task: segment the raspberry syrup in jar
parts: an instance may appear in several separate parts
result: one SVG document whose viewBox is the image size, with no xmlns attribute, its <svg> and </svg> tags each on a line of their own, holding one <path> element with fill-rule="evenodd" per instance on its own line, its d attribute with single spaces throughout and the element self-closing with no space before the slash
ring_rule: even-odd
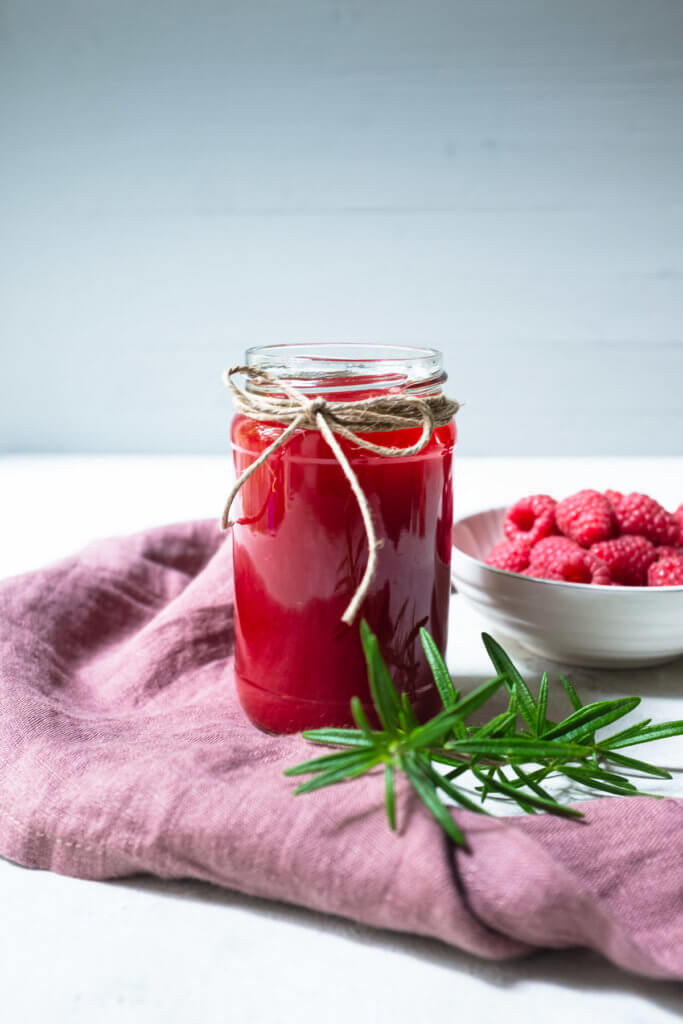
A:
<svg viewBox="0 0 683 1024">
<path fill-rule="evenodd" d="M 355 622 L 349 626 L 340 620 L 367 566 L 368 546 L 360 511 L 344 472 L 319 431 L 300 429 L 245 481 L 237 499 L 242 506 L 233 528 L 235 599 L 235 663 L 239 701 L 252 722 L 267 731 L 283 733 L 324 726 L 354 726 L 349 704 L 352 696 L 359 696 L 372 722 L 374 718 L 358 625 L 363 616 L 375 634 L 397 688 L 407 692 L 419 717 L 426 718 L 441 706 L 419 639 L 419 628 L 424 625 L 445 654 L 450 590 L 451 533 L 453 514 L 452 463 L 456 434 L 454 420 L 434 430 L 428 445 L 417 455 L 379 457 L 336 434 L 367 499 L 379 540 L 377 571 Z M 247 350 L 247 366 L 267 371 L 311 397 L 322 397 L 329 401 L 358 401 L 379 395 L 438 395 L 445 380 L 441 354 L 434 349 L 349 344 L 341 345 L 276 345 Z M 285 429 L 283 424 L 236 414 L 231 428 L 236 474 L 241 474 Z M 407 448 L 419 441 L 420 427 L 361 435 L 379 445 Z"/>
</svg>

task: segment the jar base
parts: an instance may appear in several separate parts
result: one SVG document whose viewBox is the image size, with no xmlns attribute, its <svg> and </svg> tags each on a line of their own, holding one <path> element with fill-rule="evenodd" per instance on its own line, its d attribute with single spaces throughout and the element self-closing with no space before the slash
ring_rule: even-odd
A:
<svg viewBox="0 0 683 1024">
<path fill-rule="evenodd" d="M 258 686 L 236 672 L 237 693 L 243 710 L 253 725 L 265 732 L 277 735 L 302 732 L 310 729 L 336 727 L 341 728 L 356 728 L 350 709 L 350 701 L 315 701 L 270 692 Z M 442 709 L 439 693 L 435 686 L 430 685 L 417 693 L 411 702 L 417 717 L 422 723 Z M 380 727 L 373 707 L 363 702 L 364 711 L 373 727 Z"/>
</svg>

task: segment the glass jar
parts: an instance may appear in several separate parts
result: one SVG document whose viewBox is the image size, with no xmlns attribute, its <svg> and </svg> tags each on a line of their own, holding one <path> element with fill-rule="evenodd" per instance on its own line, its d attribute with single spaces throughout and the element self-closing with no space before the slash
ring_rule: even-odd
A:
<svg viewBox="0 0 683 1024">
<path fill-rule="evenodd" d="M 349 627 L 340 620 L 363 574 L 369 553 L 359 507 L 339 464 L 319 431 L 300 429 L 247 479 L 240 492 L 241 510 L 233 529 L 235 601 L 235 660 L 238 696 L 252 723 L 276 734 L 318 727 L 353 725 L 349 700 L 356 694 L 374 721 L 358 624 L 363 616 L 374 631 L 397 688 L 407 692 L 420 718 L 433 714 L 441 705 L 418 637 L 421 625 L 428 629 L 443 654 L 446 648 L 450 581 L 451 534 L 453 514 L 452 463 L 456 431 L 454 421 L 435 430 L 428 445 L 418 454 L 382 458 L 336 435 L 368 501 L 380 546 L 377 570 L 356 622 Z M 310 397 L 322 396 L 329 401 L 354 401 L 387 394 L 438 395 L 446 378 L 440 352 L 427 348 L 345 345 L 274 345 L 247 350 L 246 365 L 278 376 Z M 285 430 L 283 424 L 236 415 L 231 426 L 235 471 L 239 475 Z M 409 448 L 420 438 L 420 427 L 362 435 L 380 445 Z M 264 386 L 248 381 L 248 389 L 264 393 Z"/>
</svg>

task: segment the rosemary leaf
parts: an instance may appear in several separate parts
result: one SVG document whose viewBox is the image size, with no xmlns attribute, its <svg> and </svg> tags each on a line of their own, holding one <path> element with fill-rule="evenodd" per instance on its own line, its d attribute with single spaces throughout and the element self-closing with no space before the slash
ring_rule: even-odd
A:
<svg viewBox="0 0 683 1024">
<path fill-rule="evenodd" d="M 375 754 L 374 747 L 366 746 L 363 750 L 341 751 L 315 758 L 285 770 L 283 774 L 293 776 L 327 770 L 331 768 L 341 768 L 347 765 L 353 767 L 369 759 L 370 754 Z"/>
<path fill-rule="evenodd" d="M 613 734 L 601 741 L 601 746 L 605 746 L 609 740 L 610 742 L 640 733 L 651 723 L 651 719 L 646 719 L 638 723 L 637 723 L 617 733 Z"/>
<path fill-rule="evenodd" d="M 545 740 L 553 740 L 560 737 L 566 742 L 573 739 L 577 739 L 593 734 L 596 730 L 617 720 L 628 713 L 640 704 L 640 698 L 636 697 L 607 701 L 600 701 L 589 705 L 585 705 L 558 725 L 548 731 L 545 735 Z"/>
<path fill-rule="evenodd" d="M 577 711 L 582 707 L 582 703 L 571 682 L 564 676 L 560 675 L 559 679 L 566 692 L 571 704 L 575 711 Z"/>
<path fill-rule="evenodd" d="M 671 779 L 672 777 L 670 773 L 664 769 L 646 762 L 631 758 L 623 755 L 617 754 L 611 750 L 601 751 L 599 748 L 599 753 L 603 755 L 608 760 L 625 768 L 661 778 L 666 779 Z"/>
<path fill-rule="evenodd" d="M 321 728 L 312 730 L 307 730 L 302 733 L 303 738 L 315 743 L 334 745 L 364 747 L 368 747 L 368 739 L 360 730 L 344 728 Z M 372 733 L 373 739 L 383 738 L 384 732 L 376 731 Z"/>
<path fill-rule="evenodd" d="M 501 686 L 505 680 L 505 676 L 499 675 L 499 676 L 478 686 L 465 697 L 459 699 L 453 710 L 458 712 L 463 717 L 467 717 L 486 703 Z"/>
<path fill-rule="evenodd" d="M 569 759 L 587 757 L 592 753 L 591 747 L 565 742 L 551 742 L 521 735 L 513 737 L 470 739 L 449 744 L 449 749 L 465 753 L 479 754 L 486 757 L 513 758 L 528 761 L 537 761 L 549 757 Z"/>
<path fill-rule="evenodd" d="M 449 671 L 435 642 L 427 630 L 423 626 L 420 630 L 420 639 L 436 685 L 439 691 L 444 708 L 451 709 L 456 705 L 459 695 L 452 683 Z"/>
<path fill-rule="evenodd" d="M 376 766 L 381 761 L 381 755 L 374 752 L 363 760 L 359 760 L 353 766 L 347 763 L 316 775 L 311 780 L 298 786 L 295 790 L 295 795 L 299 795 L 354 778 L 365 773 Z"/>
<path fill-rule="evenodd" d="M 407 694 L 398 693 L 372 632 L 364 620 L 361 626 L 361 640 L 367 664 L 370 693 L 381 728 L 373 730 L 360 700 L 354 696 L 350 708 L 357 728 L 323 728 L 306 731 L 303 736 L 314 743 L 340 748 L 285 770 L 288 776 L 310 775 L 294 792 L 304 794 L 358 777 L 382 764 L 384 768 L 384 799 L 389 827 L 396 828 L 396 772 L 404 772 L 418 797 L 450 838 L 461 846 L 466 840 L 438 794 L 443 793 L 464 808 L 481 813 L 482 805 L 491 794 L 512 801 L 528 814 L 543 811 L 572 818 L 581 818 L 581 812 L 553 797 L 542 785 L 548 777 L 562 776 L 594 792 L 619 796 L 642 795 L 633 783 L 613 768 L 638 772 L 661 779 L 671 779 L 668 770 L 616 752 L 621 748 L 683 734 L 683 721 L 652 723 L 650 718 L 596 742 L 595 732 L 632 712 L 641 701 L 637 696 L 583 704 L 569 679 L 559 677 L 573 710 L 561 723 L 547 718 L 550 683 L 546 672 L 541 678 L 537 700 L 503 648 L 486 633 L 482 640 L 498 675 L 461 698 L 431 637 L 423 630 L 420 638 L 444 708 L 427 722 L 419 723 Z M 508 694 L 508 709 L 477 726 L 468 725 L 468 717 L 484 706 L 504 684 Z M 454 784 L 454 780 L 470 770 L 478 781 L 479 804 Z M 452 769 L 444 776 L 432 766 L 439 762 Z"/>
<path fill-rule="evenodd" d="M 379 646 L 376 638 L 369 628 L 366 621 L 362 619 L 361 626 L 361 640 L 367 664 L 369 685 L 378 716 L 385 730 L 395 735 L 399 724 L 399 714 L 401 707 L 400 699 L 384 661 L 379 650 Z"/>
<path fill-rule="evenodd" d="M 457 845 L 465 846 L 465 839 L 450 813 L 439 798 L 433 783 L 429 781 L 413 759 L 407 759 L 405 765 L 406 774 L 416 792 L 427 808 Z"/>
<path fill-rule="evenodd" d="M 394 767 L 390 764 L 385 764 L 384 768 L 385 784 L 385 804 L 388 822 L 392 830 L 396 829 L 395 791 L 394 774 Z"/>
<path fill-rule="evenodd" d="M 489 656 L 498 674 L 504 676 L 516 695 L 519 711 L 530 729 L 535 731 L 536 719 L 537 715 L 535 702 L 521 674 L 501 646 L 488 633 L 482 633 L 482 640 Z"/>
<path fill-rule="evenodd" d="M 637 788 L 627 780 L 611 781 L 596 769 L 592 768 L 588 770 L 576 767 L 565 766 L 560 770 L 569 778 L 585 786 L 616 795 L 626 796 L 631 795 L 639 795 Z"/>
<path fill-rule="evenodd" d="M 448 779 L 433 769 L 428 762 L 422 764 L 422 769 L 435 786 L 443 790 L 452 799 L 465 808 L 480 814 L 489 814 L 480 804 L 475 802 L 461 790 L 451 784 Z"/>
<path fill-rule="evenodd" d="M 683 734 L 683 721 L 676 721 L 672 722 L 648 726 L 633 734 L 631 736 L 618 738 L 612 737 L 602 742 L 602 746 L 612 749 L 616 749 L 641 743 Z"/>
<path fill-rule="evenodd" d="M 500 792 L 510 797 L 516 802 L 521 805 L 525 803 L 561 815 L 571 817 L 582 817 L 582 812 L 570 806 L 563 805 L 551 798 L 547 798 L 526 792 L 521 797 L 518 788 L 511 785 L 507 780 L 503 781 L 492 776 L 485 776 L 476 765 L 472 769 L 476 777 L 486 784 L 490 790 Z"/>
<path fill-rule="evenodd" d="M 538 796 L 552 803 L 559 803 L 545 790 L 544 790 L 536 780 L 522 770 L 518 764 L 512 763 L 511 767 L 522 784 L 526 787 L 530 789 Z M 517 788 L 517 783 L 512 784 Z"/>
<path fill-rule="evenodd" d="M 548 673 L 544 671 L 539 690 L 539 695 L 536 713 L 535 734 L 539 737 L 543 736 L 546 730 L 547 722 L 546 716 L 547 712 L 548 692 Z"/>
<path fill-rule="evenodd" d="M 401 700 L 403 712 L 403 716 L 406 730 L 411 730 L 418 727 L 420 723 L 417 718 L 411 704 L 407 693 L 403 692 L 401 694 Z"/>
<path fill-rule="evenodd" d="M 372 730 L 363 708 L 362 703 L 358 697 L 354 696 L 351 700 L 351 709 L 352 715 L 357 726 L 369 742 L 372 743 L 373 737 Z"/>
</svg>

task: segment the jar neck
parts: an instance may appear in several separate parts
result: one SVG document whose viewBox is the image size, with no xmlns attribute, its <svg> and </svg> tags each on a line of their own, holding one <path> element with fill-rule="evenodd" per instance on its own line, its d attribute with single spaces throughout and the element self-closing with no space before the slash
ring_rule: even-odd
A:
<svg viewBox="0 0 683 1024">
<path fill-rule="evenodd" d="M 327 400 L 354 401 L 384 394 L 408 393 L 414 395 L 432 395 L 440 393 L 447 376 L 444 372 L 442 354 L 435 349 L 403 346 L 349 344 L 287 345 L 264 346 L 248 349 L 246 353 L 246 365 L 256 370 L 264 370 L 310 396 L 324 396 Z M 269 386 L 249 380 L 247 386 L 249 390 L 272 394 L 277 393 L 277 385 Z"/>
</svg>

